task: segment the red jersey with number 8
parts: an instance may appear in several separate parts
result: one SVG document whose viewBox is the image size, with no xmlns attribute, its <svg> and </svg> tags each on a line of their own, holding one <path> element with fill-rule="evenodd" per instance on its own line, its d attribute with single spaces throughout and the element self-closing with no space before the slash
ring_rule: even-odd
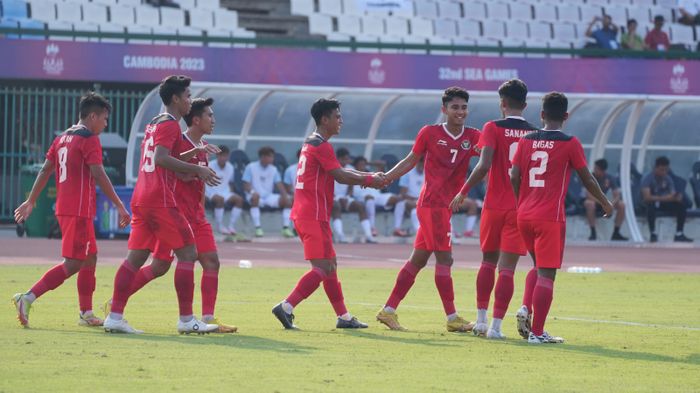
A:
<svg viewBox="0 0 700 393">
<path fill-rule="evenodd" d="M 95 181 L 88 166 L 102 164 L 102 148 L 99 138 L 82 125 L 77 125 L 68 129 L 54 140 L 47 153 L 46 159 L 54 163 L 55 168 L 56 192 L 56 216 L 75 216 L 89 218 L 93 218 L 95 214 Z"/>
<path fill-rule="evenodd" d="M 479 143 L 480 148 L 489 147 L 494 149 L 492 164 L 489 172 L 487 192 L 484 201 L 484 207 L 489 209 L 506 210 L 511 210 L 516 208 L 515 196 L 510 181 L 510 175 L 511 161 L 515 153 L 518 142 L 522 137 L 539 129 L 520 117 L 508 117 L 504 119 L 488 122 L 484 125 Z"/>
<path fill-rule="evenodd" d="M 294 220 L 312 220 L 329 222 L 334 196 L 334 178 L 329 172 L 341 167 L 330 144 L 320 135 L 315 133 L 306 139 L 302 147 L 296 174 L 297 178 L 295 189 L 293 205 L 290 218 Z"/>
<path fill-rule="evenodd" d="M 453 197 L 459 190 L 465 180 L 469 167 L 470 157 L 478 155 L 477 145 L 480 133 L 476 128 L 464 127 L 460 134 L 454 135 L 448 131 L 445 124 L 424 126 L 419 132 L 412 149 L 413 153 L 419 156 L 424 156 L 424 166 L 425 180 L 417 203 L 419 207 L 436 208 L 448 208 Z"/>
<path fill-rule="evenodd" d="M 522 138 L 518 144 L 512 163 L 520 168 L 521 180 L 518 203 L 518 221 L 546 221 L 565 222 L 565 199 L 572 171 L 587 167 L 584 151 L 579 140 L 560 131 L 537 131 Z"/>
<path fill-rule="evenodd" d="M 155 147 L 159 145 L 168 149 L 171 156 L 177 158 L 175 148 L 182 136 L 182 132 L 178 122 L 172 115 L 165 113 L 157 116 L 146 126 L 144 138 L 141 145 L 141 157 L 138 176 L 131 202 L 131 206 L 136 206 L 160 208 L 177 206 L 174 194 L 177 179 L 174 172 L 156 165 L 154 158 Z"/>
</svg>

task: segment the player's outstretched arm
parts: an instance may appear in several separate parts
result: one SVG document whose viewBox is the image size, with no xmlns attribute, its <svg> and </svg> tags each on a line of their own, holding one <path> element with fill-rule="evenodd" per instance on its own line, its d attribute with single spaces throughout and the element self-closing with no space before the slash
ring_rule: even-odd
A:
<svg viewBox="0 0 700 393">
<path fill-rule="evenodd" d="M 110 180 L 107 175 L 102 164 L 89 165 L 91 173 L 97 184 L 105 195 L 117 208 L 119 216 L 119 227 L 123 228 L 130 224 L 130 215 L 123 203 L 117 195 Z"/>
<path fill-rule="evenodd" d="M 211 168 L 205 166 L 201 166 L 184 162 L 171 156 L 169 150 L 165 147 L 161 145 L 157 145 L 154 154 L 154 163 L 157 165 L 175 172 L 195 174 L 208 185 L 215 186 L 220 184 L 221 180 Z"/>
<path fill-rule="evenodd" d="M 511 169 L 510 179 L 514 192 L 516 200 L 517 201 L 519 197 L 519 193 L 521 181 L 521 173 L 520 169 L 518 165 L 513 165 Z"/>
<path fill-rule="evenodd" d="M 200 152 L 204 152 L 208 154 L 217 154 L 221 151 L 218 146 L 211 144 L 204 145 L 198 146 L 180 154 L 180 160 L 187 162 L 188 161 Z"/>
<path fill-rule="evenodd" d="M 49 179 L 54 173 L 55 167 L 53 161 L 45 160 L 45 161 L 39 173 L 36 178 L 31 190 L 29 196 L 14 212 L 14 218 L 17 223 L 23 223 L 30 215 L 40 194 L 46 185 Z"/>
<path fill-rule="evenodd" d="M 590 172 L 587 167 L 581 168 L 576 170 L 576 171 L 586 189 L 601 205 L 604 211 L 604 217 L 611 217 L 613 211 L 613 207 L 611 203 L 602 191 L 598 183 Z"/>
<path fill-rule="evenodd" d="M 411 151 L 407 156 L 396 165 L 388 172 L 386 174 L 386 182 L 385 186 L 398 179 L 410 171 L 420 160 L 421 156 Z"/>
<path fill-rule="evenodd" d="M 381 188 L 385 182 L 385 175 L 382 173 L 376 173 L 362 172 L 354 170 L 350 170 L 343 168 L 337 168 L 329 172 L 336 181 L 343 184 L 354 185 L 361 185 L 367 187 Z"/>
<path fill-rule="evenodd" d="M 484 146 L 481 152 L 479 160 L 473 171 L 465 182 L 460 190 L 454 197 L 450 204 L 451 209 L 456 212 L 462 204 L 464 200 L 467 196 L 471 188 L 480 183 L 487 175 L 491 167 L 493 158 L 494 150 L 492 147 Z"/>
</svg>

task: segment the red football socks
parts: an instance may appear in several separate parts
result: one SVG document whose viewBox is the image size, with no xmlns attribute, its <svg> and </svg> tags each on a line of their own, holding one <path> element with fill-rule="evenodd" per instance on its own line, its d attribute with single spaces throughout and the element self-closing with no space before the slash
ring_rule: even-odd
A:
<svg viewBox="0 0 700 393">
<path fill-rule="evenodd" d="M 446 315 L 451 315 L 456 313 L 454 302 L 454 296 L 453 281 L 451 275 L 451 266 L 439 264 L 436 264 L 435 271 L 435 284 L 438 290 L 443 306 Z"/>
<path fill-rule="evenodd" d="M 149 266 L 144 266 L 139 269 L 134 278 L 131 284 L 130 291 L 130 296 L 135 293 L 155 278 L 152 269 L 151 265 L 147 265 Z"/>
<path fill-rule="evenodd" d="M 218 280 L 219 270 L 203 270 L 201 280 L 202 311 L 202 315 L 214 315 L 216 301 L 218 290 Z"/>
<path fill-rule="evenodd" d="M 341 284 L 338 279 L 337 274 L 335 270 L 330 273 L 326 274 L 323 279 L 323 286 L 327 296 L 337 316 L 342 316 L 348 312 L 346 307 L 344 301 Z"/>
<path fill-rule="evenodd" d="M 385 306 L 396 309 L 408 292 L 414 283 L 417 275 L 420 269 L 408 261 L 401 269 L 397 277 L 395 285 L 389 298 L 385 304 Z"/>
<path fill-rule="evenodd" d="M 194 279 L 194 262 L 188 261 L 178 261 L 174 276 L 174 282 L 178 300 L 180 316 L 188 316 L 193 315 Z"/>
<path fill-rule="evenodd" d="M 548 278 L 538 276 L 533 295 L 533 310 L 532 333 L 538 336 L 543 334 L 545 322 L 553 299 L 553 289 L 554 281 Z"/>
<path fill-rule="evenodd" d="M 79 306 L 81 312 L 92 310 L 92 306 L 93 294 L 96 287 L 95 266 L 90 266 L 88 267 L 82 267 L 79 271 L 77 279 L 77 286 L 79 298 Z"/>
<path fill-rule="evenodd" d="M 322 269 L 315 267 L 301 277 L 293 290 L 285 300 L 294 307 L 313 293 L 320 285 L 325 275 Z"/>
<path fill-rule="evenodd" d="M 491 293 L 494 287 L 495 279 L 495 273 L 496 265 L 485 261 L 482 261 L 480 268 L 477 274 L 476 285 L 476 297 L 477 309 L 488 309 Z"/>
<path fill-rule="evenodd" d="M 56 265 L 47 271 L 38 282 L 36 282 L 30 291 L 38 298 L 46 292 L 54 289 L 60 286 L 69 276 L 66 271 L 63 263 Z"/>
<path fill-rule="evenodd" d="M 514 292 L 514 270 L 505 269 L 500 270 L 497 282 L 495 286 L 494 295 L 494 307 L 493 316 L 494 318 L 503 319 L 505 315 Z"/>
<path fill-rule="evenodd" d="M 120 266 L 115 276 L 114 283 L 114 287 L 112 299 L 111 312 L 119 314 L 123 314 L 124 309 L 131 293 L 131 285 L 137 271 L 126 259 Z"/>
<path fill-rule="evenodd" d="M 532 313 L 533 307 L 532 309 L 533 295 L 538 276 L 537 273 L 537 268 L 533 267 L 528 273 L 526 277 L 522 304 L 526 306 L 529 312 Z"/>
</svg>

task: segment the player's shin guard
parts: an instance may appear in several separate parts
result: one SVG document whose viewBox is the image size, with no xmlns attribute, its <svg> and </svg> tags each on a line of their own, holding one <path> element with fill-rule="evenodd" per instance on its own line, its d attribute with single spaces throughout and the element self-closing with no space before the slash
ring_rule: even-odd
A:
<svg viewBox="0 0 700 393">
<path fill-rule="evenodd" d="M 533 312 L 532 333 L 540 337 L 543 334 L 545 322 L 552 302 L 554 281 L 548 278 L 538 276 L 533 295 Z"/>
<path fill-rule="evenodd" d="M 131 284 L 130 291 L 130 296 L 135 293 L 155 278 L 151 265 L 146 266 L 142 266 L 136 274 Z"/>
<path fill-rule="evenodd" d="M 522 305 L 525 305 L 531 314 L 533 309 L 532 305 L 533 299 L 533 294 L 538 277 L 537 274 L 537 268 L 533 267 L 528 273 L 526 277 Z"/>
<path fill-rule="evenodd" d="M 112 313 L 123 314 L 124 309 L 131 293 L 131 285 L 137 271 L 126 259 L 118 269 L 114 281 L 114 287 L 112 299 L 111 311 Z"/>
<path fill-rule="evenodd" d="M 327 296 L 337 316 L 342 316 L 348 312 L 344 301 L 341 284 L 337 276 L 337 272 L 335 270 L 331 272 L 326 274 L 323 279 L 323 286 Z"/>
<path fill-rule="evenodd" d="M 178 300 L 180 316 L 188 316 L 193 315 L 194 280 L 194 262 L 188 261 L 178 261 L 174 276 L 174 282 Z"/>
<path fill-rule="evenodd" d="M 42 277 L 42 278 L 33 285 L 30 291 L 38 298 L 39 297 L 48 291 L 52 290 L 60 286 L 69 276 L 63 263 L 56 265 L 47 271 Z"/>
<path fill-rule="evenodd" d="M 87 267 L 82 267 L 78 274 L 77 281 L 77 285 L 80 311 L 83 312 L 92 310 L 92 306 L 93 294 L 96 287 L 95 266 L 91 266 Z"/>
<path fill-rule="evenodd" d="M 499 273 L 497 282 L 495 286 L 494 295 L 494 304 L 493 317 L 502 320 L 506 313 L 514 291 L 514 270 L 502 269 Z"/>
<path fill-rule="evenodd" d="M 218 277 L 219 273 L 218 270 L 203 270 L 201 280 L 202 311 L 202 315 L 214 315 L 218 289 Z"/>
<path fill-rule="evenodd" d="M 451 315 L 456 313 L 454 302 L 454 296 L 453 281 L 451 275 L 451 266 L 439 264 L 436 264 L 435 271 L 435 283 L 442 301 L 443 307 L 446 315 Z"/>
<path fill-rule="evenodd" d="M 396 309 L 408 292 L 414 283 L 417 275 L 420 269 L 408 261 L 401 269 L 397 277 L 395 285 L 390 296 L 385 304 L 385 306 Z"/>
<path fill-rule="evenodd" d="M 496 265 L 485 261 L 483 261 L 477 274 L 476 285 L 476 295 L 477 309 L 481 309 L 483 310 L 488 309 L 491 293 L 494 287 L 495 279 L 495 273 Z"/>
<path fill-rule="evenodd" d="M 294 307 L 313 293 L 320 285 L 325 275 L 322 269 L 314 267 L 301 277 L 293 290 L 285 300 Z"/>
</svg>

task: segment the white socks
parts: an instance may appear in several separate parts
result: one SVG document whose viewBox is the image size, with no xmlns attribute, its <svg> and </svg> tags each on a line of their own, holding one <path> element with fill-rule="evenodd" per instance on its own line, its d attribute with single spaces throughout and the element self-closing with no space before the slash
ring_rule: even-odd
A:
<svg viewBox="0 0 700 393">
<path fill-rule="evenodd" d="M 285 227 L 289 227 L 290 225 L 290 219 L 291 209 L 289 208 L 284 208 L 282 212 L 283 226 Z"/>
<path fill-rule="evenodd" d="M 258 207 L 251 207 L 250 212 L 253 223 L 256 228 L 261 226 L 260 217 L 260 208 Z"/>
<path fill-rule="evenodd" d="M 468 231 L 473 231 L 477 218 L 476 214 L 471 216 L 467 216 L 466 219 L 466 225 L 465 230 Z"/>
<path fill-rule="evenodd" d="M 486 323 L 488 322 L 487 315 L 487 309 L 478 309 L 477 312 L 477 323 Z"/>
<path fill-rule="evenodd" d="M 495 318 L 492 320 L 491 329 L 497 331 L 499 331 L 500 333 L 501 329 L 502 319 Z"/>
<path fill-rule="evenodd" d="M 242 209 L 237 207 L 233 207 L 231 214 L 229 223 L 229 227 L 230 229 L 234 229 L 235 222 L 237 221 L 240 216 L 242 212 Z M 222 211 L 223 213 L 223 208 Z"/>
<path fill-rule="evenodd" d="M 345 239 L 345 235 L 344 233 L 342 220 L 340 218 L 332 219 L 332 223 L 333 229 L 336 235 L 339 239 L 337 240 L 344 241 Z"/>
<path fill-rule="evenodd" d="M 373 240 L 374 238 L 372 234 L 370 220 L 366 219 L 361 221 L 361 226 L 363 230 L 364 234 L 367 239 Z"/>
<path fill-rule="evenodd" d="M 455 313 L 447 315 L 447 321 L 450 322 L 456 319 L 458 315 L 457 313 Z"/>
<path fill-rule="evenodd" d="M 414 233 L 418 231 L 420 225 L 419 222 L 417 215 L 417 209 L 414 208 L 411 212 L 410 214 L 411 218 L 412 227 L 414 231 Z"/>
<path fill-rule="evenodd" d="M 376 210 L 376 204 L 375 200 L 373 198 L 366 200 L 365 205 L 368 218 L 371 225 L 373 227 L 375 226 Z"/>
<path fill-rule="evenodd" d="M 283 309 L 286 313 L 291 314 L 293 313 L 293 306 L 285 300 L 281 303 Z"/>
<path fill-rule="evenodd" d="M 219 230 L 222 226 L 223 219 L 224 213 L 224 208 L 215 208 L 214 210 L 215 222 Z"/>
<path fill-rule="evenodd" d="M 395 313 L 396 309 L 392 307 L 386 306 L 385 306 L 383 310 L 388 313 L 393 313 L 391 314 Z"/>
<path fill-rule="evenodd" d="M 394 208 L 394 229 L 400 229 L 403 222 L 404 212 L 405 214 L 406 202 L 404 201 L 401 201 L 397 202 Z"/>
<path fill-rule="evenodd" d="M 346 312 L 346 313 L 337 317 L 345 321 L 350 321 L 352 319 L 352 315 L 348 312 Z"/>
</svg>

